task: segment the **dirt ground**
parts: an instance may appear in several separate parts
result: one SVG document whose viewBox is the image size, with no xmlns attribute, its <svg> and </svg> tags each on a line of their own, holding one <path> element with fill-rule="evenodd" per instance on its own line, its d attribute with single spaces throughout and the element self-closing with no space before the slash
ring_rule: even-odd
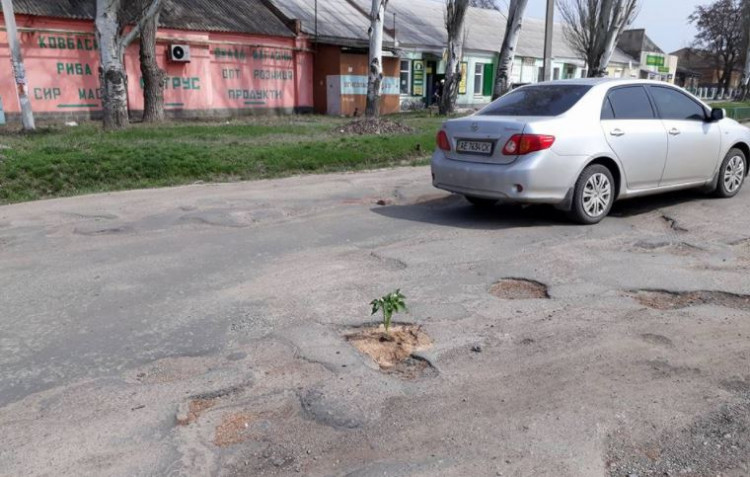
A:
<svg viewBox="0 0 750 477">
<path fill-rule="evenodd" d="M 632 476 L 748 477 L 750 464 L 750 190 L 731 200 L 715 200 L 694 191 L 623 202 L 598 227 L 575 226 L 552 208 L 503 206 L 477 211 L 461 198 L 431 189 L 428 168 L 403 168 L 370 172 L 117 193 L 0 207 L 0 475 L 9 476 L 471 476 L 627 477 Z M 381 336 L 368 302 L 398 287 L 405 293 L 410 313 L 396 315 L 398 333 L 389 352 L 365 354 Z M 353 334 L 370 344 L 358 347 Z"/>
</svg>

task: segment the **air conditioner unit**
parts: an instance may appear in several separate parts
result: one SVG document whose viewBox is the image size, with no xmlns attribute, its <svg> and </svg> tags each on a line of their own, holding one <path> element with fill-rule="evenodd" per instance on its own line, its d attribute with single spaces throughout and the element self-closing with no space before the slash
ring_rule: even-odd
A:
<svg viewBox="0 0 750 477">
<path fill-rule="evenodd" d="M 177 62 L 190 62 L 190 46 L 185 44 L 170 44 L 169 47 L 169 57 L 170 61 Z"/>
</svg>

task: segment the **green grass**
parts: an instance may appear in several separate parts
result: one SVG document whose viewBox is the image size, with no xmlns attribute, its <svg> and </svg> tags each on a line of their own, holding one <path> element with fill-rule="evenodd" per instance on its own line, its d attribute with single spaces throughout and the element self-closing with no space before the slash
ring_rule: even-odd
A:
<svg viewBox="0 0 750 477">
<path fill-rule="evenodd" d="M 33 135 L 0 130 L 0 203 L 6 203 L 95 192 L 176 185 L 202 181 L 228 181 L 279 177 L 297 174 L 366 169 L 401 164 L 424 164 L 435 143 L 435 133 L 443 119 L 420 114 L 406 114 L 391 118 L 411 126 L 415 132 L 406 134 L 355 136 L 340 134 L 339 129 L 348 119 L 313 116 L 298 116 L 236 120 L 228 122 L 178 122 L 159 125 L 134 125 L 124 131 L 104 133 L 97 122 L 70 128 L 56 126 L 41 128 Z"/>
</svg>

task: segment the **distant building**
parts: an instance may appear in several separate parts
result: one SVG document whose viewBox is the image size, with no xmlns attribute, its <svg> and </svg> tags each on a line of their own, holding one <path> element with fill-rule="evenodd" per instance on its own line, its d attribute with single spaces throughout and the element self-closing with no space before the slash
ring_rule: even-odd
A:
<svg viewBox="0 0 750 477">
<path fill-rule="evenodd" d="M 719 60 L 716 56 L 709 52 L 694 48 L 683 48 L 672 53 L 679 58 L 680 66 L 690 71 L 693 75 L 697 75 L 697 80 L 693 78 L 693 84 L 697 87 L 719 88 L 724 86 L 720 82 L 723 72 Z M 731 73 L 729 89 L 737 89 L 741 80 L 743 72 L 740 65 Z"/>
<path fill-rule="evenodd" d="M 668 55 L 649 38 L 644 29 L 631 29 L 623 32 L 617 44 L 618 48 L 628 55 L 636 59 L 637 65 L 637 71 L 633 76 L 640 79 L 649 79 L 665 81 L 670 83 L 674 83 L 676 76 L 679 58 L 674 55 Z"/>
<path fill-rule="evenodd" d="M 263 112 L 287 113 L 312 110 L 313 101 L 311 84 L 313 56 L 307 39 L 295 33 L 295 25 L 286 23 L 259 1 L 217 0 L 166 0 L 160 20 L 156 49 L 158 64 L 168 75 L 164 96 L 167 114 L 180 117 L 225 116 L 251 114 Z M 100 117 L 102 109 L 99 76 L 99 55 L 94 29 L 95 2 L 90 0 L 47 1 L 14 0 L 32 108 L 37 116 L 93 118 Z M 0 97 L 9 116 L 18 116 L 15 81 L 10 71 L 9 50 L 5 32 L 3 28 L 0 33 Z M 124 62 L 128 78 L 128 109 L 138 116 L 143 107 L 143 99 L 137 40 L 126 49 Z M 169 53 L 177 46 L 183 51 L 179 58 Z"/>
</svg>

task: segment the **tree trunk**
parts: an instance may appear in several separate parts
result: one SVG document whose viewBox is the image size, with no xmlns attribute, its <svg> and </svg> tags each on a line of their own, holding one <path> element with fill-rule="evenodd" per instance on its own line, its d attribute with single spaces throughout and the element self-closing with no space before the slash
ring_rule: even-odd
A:
<svg viewBox="0 0 750 477">
<path fill-rule="evenodd" d="M 125 128 L 129 123 L 127 105 L 127 77 L 123 63 L 123 51 L 120 41 L 118 16 L 121 3 L 117 0 L 113 1 L 97 0 L 96 35 L 100 51 L 100 66 L 99 71 L 102 94 L 103 116 L 104 130 L 111 130 Z"/>
<path fill-rule="evenodd" d="M 371 25 L 369 29 L 369 65 L 366 108 L 365 112 L 367 117 L 377 117 L 380 113 L 380 107 L 381 85 L 383 77 L 382 60 L 383 26 L 383 21 L 386 7 L 388 0 L 372 0 L 371 21 Z"/>
<path fill-rule="evenodd" d="M 497 73 L 494 86 L 492 99 L 494 100 L 506 93 L 509 89 L 512 70 L 518 38 L 519 38 L 524 14 L 528 0 L 511 0 L 509 7 L 505 33 L 500 53 Z"/>
<path fill-rule="evenodd" d="M 439 113 L 443 115 L 447 115 L 454 112 L 458 94 L 459 85 L 462 78 L 461 73 L 460 66 L 463 54 L 463 44 L 465 32 L 464 26 L 466 13 L 469 7 L 469 0 L 448 0 L 446 3 L 446 27 L 448 39 L 447 48 L 447 59 L 445 76 L 442 91 L 439 100 Z"/>
<path fill-rule="evenodd" d="M 144 100 L 143 122 L 161 122 L 165 119 L 164 106 L 164 90 L 166 83 L 166 73 L 158 65 L 156 59 L 156 36 L 158 25 L 158 13 L 145 23 L 141 32 L 140 43 L 140 67 L 143 80 Z"/>
<path fill-rule="evenodd" d="M 448 41 L 448 57 L 446 65 L 445 80 L 442 93 L 439 99 L 439 114 L 443 115 L 447 115 L 454 112 L 461 78 L 460 64 L 462 56 L 463 43 L 460 37 Z"/>
</svg>

